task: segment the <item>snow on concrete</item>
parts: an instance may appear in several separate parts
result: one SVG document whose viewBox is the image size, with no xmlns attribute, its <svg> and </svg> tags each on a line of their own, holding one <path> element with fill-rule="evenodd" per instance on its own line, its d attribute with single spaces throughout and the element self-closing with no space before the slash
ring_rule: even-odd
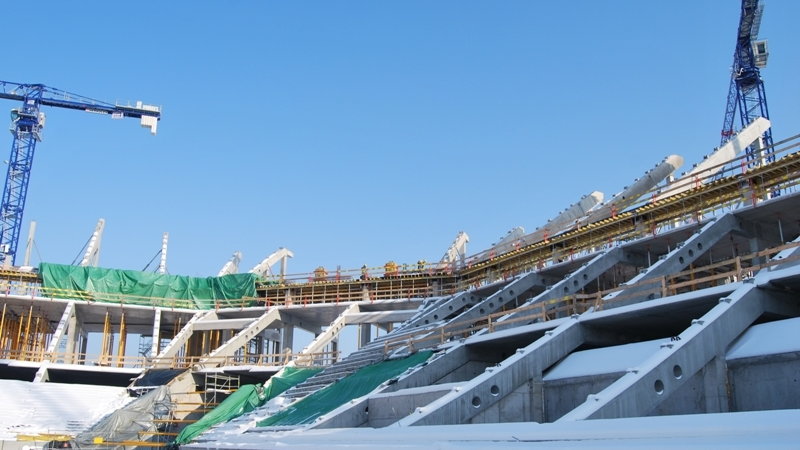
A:
<svg viewBox="0 0 800 450">
<path fill-rule="evenodd" d="M 636 367 L 659 350 L 661 344 L 666 340 L 662 339 L 616 346 L 587 350 L 572 353 L 551 369 L 547 373 L 543 378 L 545 381 L 626 371 L 629 368 Z"/>
<path fill-rule="evenodd" d="M 629 418 L 625 419 L 604 419 L 559 423 L 516 423 L 459 425 L 371 428 L 275 431 L 257 430 L 237 435 L 229 435 L 217 441 L 186 445 L 181 448 L 208 449 L 273 449 L 290 447 L 294 449 L 345 448 L 420 449 L 547 448 L 710 448 L 719 447 L 748 449 L 757 448 L 796 448 L 800 438 L 800 410 L 777 410 L 770 411 Z"/>
<path fill-rule="evenodd" d="M 125 388 L 104 386 L 51 383 L 37 383 L 15 380 L 0 380 L 0 440 L 14 440 L 18 434 L 28 435 L 47 434 L 65 434 L 74 435 L 125 404 L 131 400 Z"/>
<path fill-rule="evenodd" d="M 750 328 L 732 344 L 726 356 L 728 360 L 757 356 L 800 351 L 800 318 L 793 318 L 784 320 L 755 325 Z"/>
</svg>

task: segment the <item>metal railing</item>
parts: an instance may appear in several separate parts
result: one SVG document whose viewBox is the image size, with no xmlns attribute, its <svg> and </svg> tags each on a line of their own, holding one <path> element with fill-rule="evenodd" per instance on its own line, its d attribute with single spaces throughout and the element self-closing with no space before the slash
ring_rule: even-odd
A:
<svg viewBox="0 0 800 450">
<path fill-rule="evenodd" d="M 271 354 L 248 354 L 224 356 L 178 356 L 163 358 L 155 357 L 104 355 L 91 355 L 84 353 L 53 352 L 22 350 L 0 349 L 0 359 L 33 362 L 47 361 L 56 364 L 73 364 L 77 365 L 125 368 L 159 368 L 180 369 L 214 367 L 271 366 L 283 366 L 293 361 L 295 365 L 303 367 L 322 367 L 331 365 L 340 359 L 340 352 L 336 351 L 309 353 L 308 354 L 287 352 Z"/>
<path fill-rule="evenodd" d="M 800 260 L 800 253 L 777 261 L 769 260 L 760 264 L 761 259 L 771 257 L 784 250 L 800 247 L 800 243 L 792 242 L 761 251 L 739 256 L 666 276 L 645 280 L 641 282 L 598 291 L 590 294 L 576 294 L 510 309 L 473 319 L 449 323 L 441 326 L 404 334 L 394 339 L 387 339 L 384 343 L 384 354 L 398 348 L 405 347 L 412 351 L 436 346 L 454 339 L 466 338 L 482 330 L 492 333 L 511 324 L 522 322 L 530 323 L 546 321 L 584 312 L 592 308 L 600 310 L 614 307 L 627 301 L 642 299 L 654 294 L 661 298 L 684 292 L 735 282 L 751 277 L 760 270 Z M 630 295 L 620 295 L 608 300 L 603 299 L 610 294 L 628 290 L 636 290 Z M 512 315 L 516 316 L 502 321 L 497 320 Z"/>
</svg>

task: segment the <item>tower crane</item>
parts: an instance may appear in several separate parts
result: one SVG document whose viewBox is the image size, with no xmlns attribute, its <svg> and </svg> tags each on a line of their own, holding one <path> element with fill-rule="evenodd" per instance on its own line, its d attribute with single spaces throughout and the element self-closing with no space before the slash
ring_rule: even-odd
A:
<svg viewBox="0 0 800 450">
<path fill-rule="evenodd" d="M 0 209 L 0 265 L 14 265 L 35 148 L 37 143 L 42 138 L 41 134 L 45 124 L 45 114 L 39 109 L 43 106 L 80 110 L 91 113 L 109 115 L 114 119 L 120 119 L 125 117 L 138 118 L 142 126 L 150 129 L 152 135 L 156 135 L 157 124 L 161 116 L 160 107 L 138 103 L 134 106 L 125 106 L 112 104 L 77 95 L 40 84 L 25 84 L 0 80 L 0 98 L 21 101 L 21 107 L 11 110 L 11 130 L 13 141 Z"/>
<path fill-rule="evenodd" d="M 764 6 L 759 0 L 742 0 L 740 17 L 724 122 L 722 130 L 721 145 L 734 136 L 734 124 L 737 113 L 740 119 L 741 127 L 745 127 L 758 117 L 769 119 L 766 95 L 759 69 L 766 67 L 768 52 L 766 40 L 757 40 Z M 771 148 L 773 143 L 771 129 L 767 129 L 757 141 L 747 149 L 748 160 L 756 160 L 763 156 L 766 163 L 775 160 Z M 759 155 L 763 149 L 767 149 L 765 155 Z"/>
</svg>

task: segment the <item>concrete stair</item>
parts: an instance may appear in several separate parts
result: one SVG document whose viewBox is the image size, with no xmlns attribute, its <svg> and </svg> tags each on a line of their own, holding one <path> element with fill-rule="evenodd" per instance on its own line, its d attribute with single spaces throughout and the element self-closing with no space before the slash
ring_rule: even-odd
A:
<svg viewBox="0 0 800 450">
<path fill-rule="evenodd" d="M 366 366 L 382 361 L 384 358 L 383 345 L 367 347 L 353 353 L 341 361 L 327 368 L 318 374 L 291 388 L 282 394 L 286 398 L 294 401 L 303 398 L 328 386 Z"/>
</svg>

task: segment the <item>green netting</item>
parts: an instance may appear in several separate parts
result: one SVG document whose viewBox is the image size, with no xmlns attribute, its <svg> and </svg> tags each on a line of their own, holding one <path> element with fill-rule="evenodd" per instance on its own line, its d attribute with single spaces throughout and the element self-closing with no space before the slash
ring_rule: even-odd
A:
<svg viewBox="0 0 800 450">
<path fill-rule="evenodd" d="M 257 275 L 249 273 L 203 278 L 112 269 L 41 263 L 39 267 L 42 283 L 46 293 L 64 298 L 74 298 L 107 301 L 152 304 L 152 298 L 165 299 L 160 306 L 172 306 L 205 309 L 213 308 L 215 300 L 237 300 L 246 297 L 255 297 L 255 284 L 258 279 Z"/>
<path fill-rule="evenodd" d="M 293 386 L 320 372 L 322 368 L 302 368 L 286 367 L 277 374 L 269 379 L 263 386 L 251 385 L 244 385 L 196 422 L 185 427 L 175 439 L 175 444 L 186 444 L 214 425 L 228 421 L 263 405 L 268 401 Z"/>
<path fill-rule="evenodd" d="M 303 399 L 270 417 L 258 422 L 258 426 L 278 426 L 308 424 L 320 416 L 355 398 L 365 395 L 373 390 L 382 383 L 400 374 L 406 370 L 427 360 L 431 355 L 432 351 L 423 351 L 402 359 L 391 360 L 365 367 L 353 374 Z"/>
</svg>

